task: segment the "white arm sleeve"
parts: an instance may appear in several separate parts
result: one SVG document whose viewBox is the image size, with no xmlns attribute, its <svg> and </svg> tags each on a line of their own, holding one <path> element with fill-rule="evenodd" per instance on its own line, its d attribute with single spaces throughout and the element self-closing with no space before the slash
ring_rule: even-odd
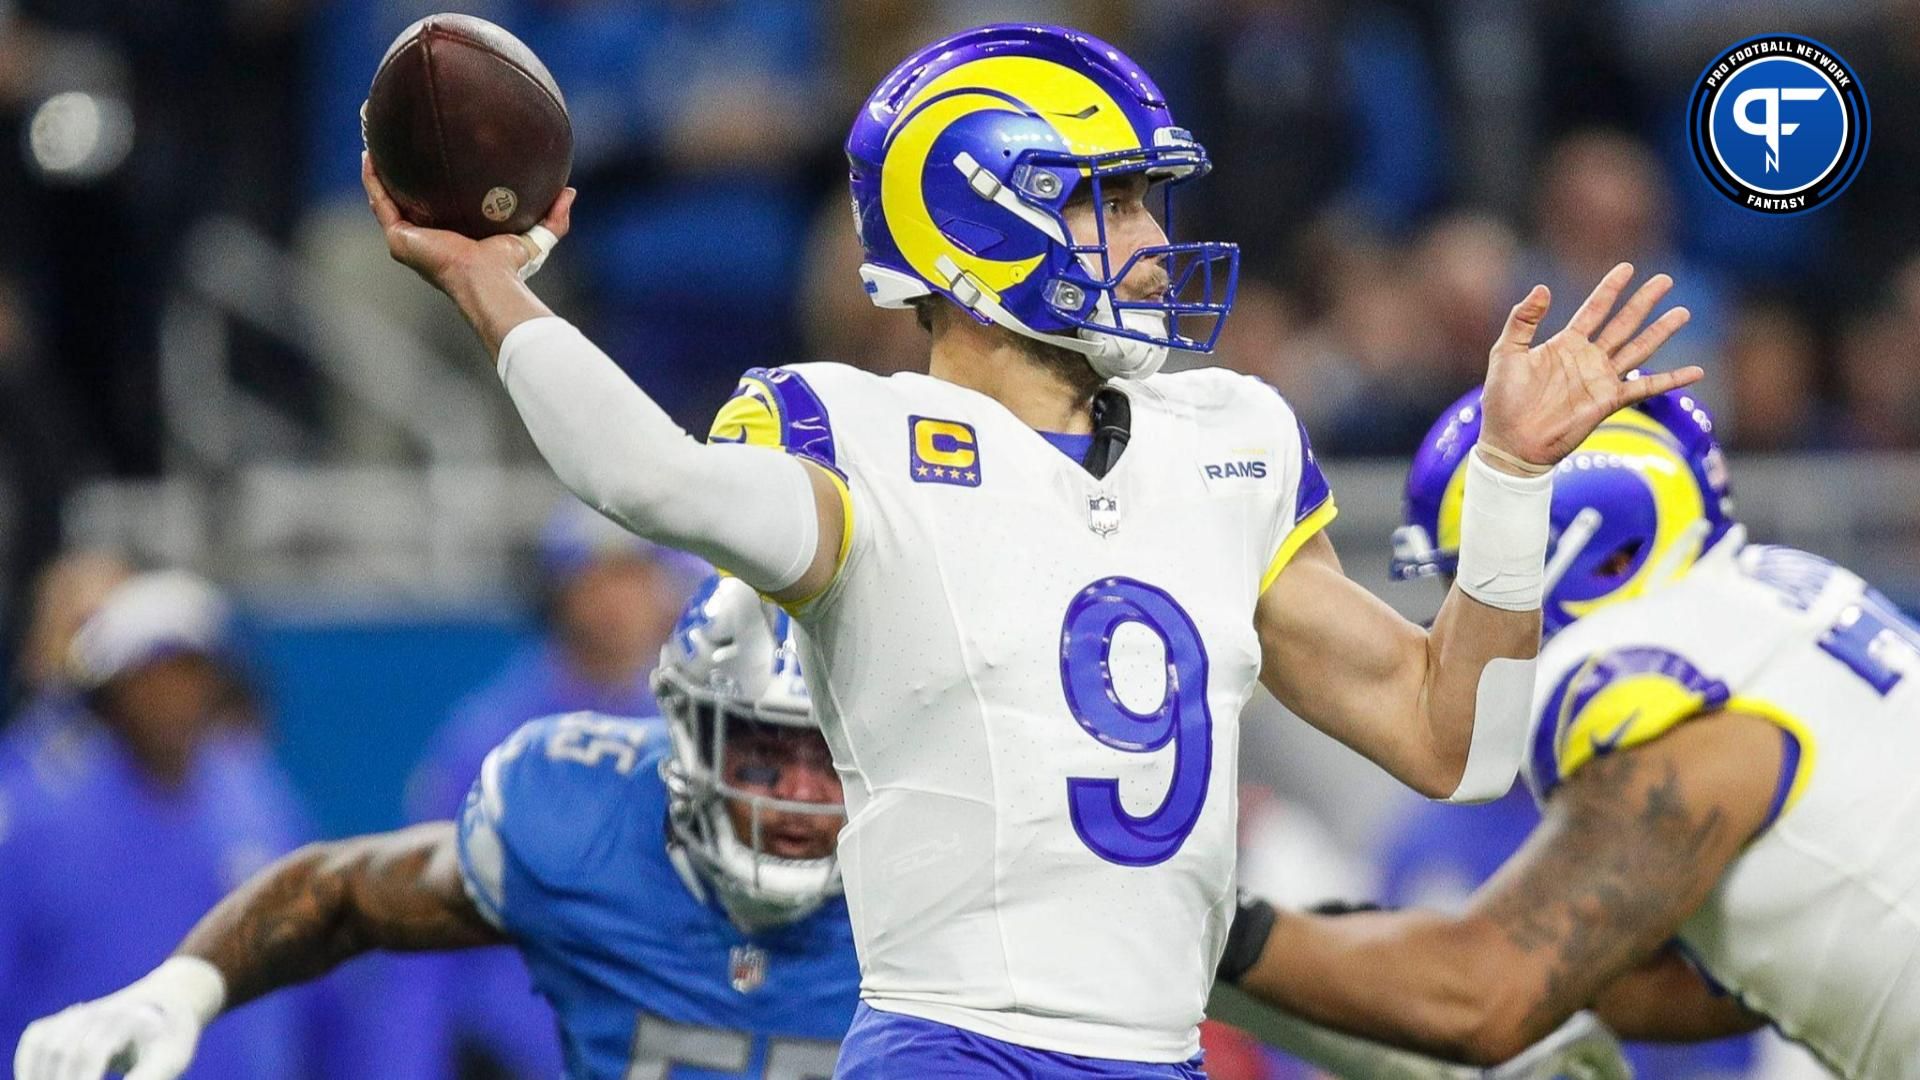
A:
<svg viewBox="0 0 1920 1080">
<path fill-rule="evenodd" d="M 1456 790 L 1444 801 L 1465 804 L 1489 802 L 1506 795 L 1524 762 L 1528 746 L 1537 658 L 1519 659 L 1496 657 L 1487 661 L 1477 685 L 1475 714 L 1466 765 Z"/>
<path fill-rule="evenodd" d="M 498 373 L 534 441 L 560 481 L 584 501 L 639 536 L 701 556 L 764 592 L 778 592 L 797 581 L 814 559 L 819 540 L 816 502 L 807 466 L 789 455 L 764 447 L 702 444 L 686 433 L 573 325 L 557 317 L 542 317 L 515 326 L 500 344 Z"/>
</svg>

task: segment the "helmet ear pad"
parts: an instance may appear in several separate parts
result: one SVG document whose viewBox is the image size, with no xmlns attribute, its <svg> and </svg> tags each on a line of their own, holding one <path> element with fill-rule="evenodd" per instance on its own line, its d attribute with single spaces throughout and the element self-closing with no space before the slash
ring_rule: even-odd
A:
<svg viewBox="0 0 1920 1080">
<path fill-rule="evenodd" d="M 934 140 L 921 175 L 922 196 L 927 207 L 940 207 L 933 221 L 946 237 L 969 254 L 1002 262 L 1024 261 L 1049 255 L 1054 246 L 1051 239 L 988 195 L 982 195 L 957 162 L 967 158 L 984 168 L 996 183 L 1012 188 L 1019 199 L 1054 219 L 1064 237 L 1067 229 L 1060 213 L 1080 181 L 1077 169 L 1024 166 L 1019 155 L 1034 147 L 1066 153 L 1066 145 L 1054 128 L 1039 118 L 983 109 L 963 116 L 950 123 Z"/>
<path fill-rule="evenodd" d="M 931 210 L 931 220 L 943 239 L 968 255 L 1002 264 L 1015 264 L 1012 283 L 1001 296 L 1002 303 L 1019 303 L 1026 332 L 1076 338 L 1080 327 L 1066 316 L 1085 318 L 1095 311 L 1102 284 L 1095 269 L 1084 264 L 1063 211 L 1077 193 L 1098 186 L 1075 165 L 1050 157 L 1070 153 L 1058 130 L 1038 117 L 988 108 L 957 118 L 935 138 L 920 177 L 922 199 Z M 993 321 L 936 281 L 935 287 L 977 318 Z M 1033 293 L 1038 303 L 1018 300 L 1021 293 Z M 1096 247 L 1096 239 L 1080 246 Z"/>
</svg>

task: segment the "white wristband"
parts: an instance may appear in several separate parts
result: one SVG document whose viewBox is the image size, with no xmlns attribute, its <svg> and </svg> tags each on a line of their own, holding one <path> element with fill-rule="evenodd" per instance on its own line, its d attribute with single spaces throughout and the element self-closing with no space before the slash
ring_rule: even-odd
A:
<svg viewBox="0 0 1920 1080">
<path fill-rule="evenodd" d="M 1467 461 L 1456 582 L 1464 593 L 1489 606 L 1515 611 L 1536 610 L 1541 604 L 1552 492 L 1552 472 L 1536 477 L 1519 477 L 1489 467 L 1476 448 Z"/>
<path fill-rule="evenodd" d="M 163 1002 L 177 1002 L 188 1010 L 204 1026 L 218 1016 L 225 1004 L 227 992 L 224 976 L 209 962 L 199 957 L 179 955 L 168 959 L 147 975 L 129 987 L 128 991 Z"/>
</svg>

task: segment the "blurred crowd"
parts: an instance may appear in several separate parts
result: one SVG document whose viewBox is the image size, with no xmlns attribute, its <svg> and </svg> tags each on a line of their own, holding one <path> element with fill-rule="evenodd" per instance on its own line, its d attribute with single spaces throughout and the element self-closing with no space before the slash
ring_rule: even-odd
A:
<svg viewBox="0 0 1920 1080">
<path fill-rule="evenodd" d="M 163 958 L 208 909 L 271 861 L 319 835 L 274 748 L 272 686 L 259 673 L 258 641 L 244 614 L 213 584 L 183 571 L 138 571 L 109 553 L 76 551 L 57 559 L 38 577 L 29 609 L 29 648 L 20 675 L 25 700 L 0 732 L 0 1037 L 3 1061 L 31 1020 L 132 980 Z M 536 999 L 518 953 L 500 948 L 422 957 L 375 956 L 236 1012 L 207 1033 L 190 1076 L 204 1080 L 358 1076 L 413 1080 L 532 1080 L 561 1074 L 561 1052 L 550 1011 Z M 442 717 L 417 717 L 433 734 L 413 770 L 404 814 L 414 821 L 444 820 L 456 815 L 488 752 L 529 719 L 583 710 L 643 718 L 656 712 L 648 678 L 682 604 L 706 567 L 631 536 L 570 500 L 555 513 L 539 542 L 537 635 Z"/>
<path fill-rule="evenodd" d="M 889 371 L 924 362 L 911 318 L 870 308 L 857 285 L 839 144 L 853 109 L 896 57 L 942 32 L 998 17 L 1073 22 L 1123 45 L 1148 66 L 1219 167 L 1179 197 L 1178 233 L 1239 241 L 1246 255 L 1239 303 L 1219 359 L 1265 376 L 1289 394 L 1325 454 L 1405 454 L 1435 411 L 1477 377 L 1492 330 L 1526 284 L 1542 279 L 1570 304 L 1616 259 L 1671 272 L 1695 320 L 1663 362 L 1702 362 L 1729 441 L 1738 449 L 1920 447 L 1920 227 L 1907 182 L 1920 156 L 1920 4 L 1907 0 L 1836 0 L 1818 5 L 1692 0 L 1560 0 L 1528 5 L 1430 0 L 478 0 L 454 5 L 511 27 L 547 60 L 568 98 L 576 133 L 577 232 L 543 288 L 690 427 L 700 429 L 739 371 L 755 364 L 831 358 Z M 391 317 L 454 356 L 475 353 L 447 306 L 386 262 L 357 187 L 358 105 L 385 45 L 412 19 L 451 0 L 0 0 L 0 223 L 0 486 L 8 587 L 50 548 L 58 495 L 80 476 L 156 474 L 166 464 L 158 352 L 194 225 L 216 216 L 246 223 L 308 266 L 303 282 L 341 319 Z M 1876 117 L 1865 171 L 1834 208 L 1792 219 L 1751 215 L 1711 191 L 1690 159 L 1681 106 L 1706 57 L 1732 40 L 1771 28 L 1821 36 L 1859 70 Z M 392 453 L 327 392 L 301 349 L 235 324 L 223 339 L 231 375 L 294 422 L 277 453 L 324 460 Z"/>
</svg>

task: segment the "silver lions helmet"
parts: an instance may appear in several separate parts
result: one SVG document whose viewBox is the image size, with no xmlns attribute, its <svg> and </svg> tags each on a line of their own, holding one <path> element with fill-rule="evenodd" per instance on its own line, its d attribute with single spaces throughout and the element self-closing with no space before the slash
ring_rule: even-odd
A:
<svg viewBox="0 0 1920 1080">
<path fill-rule="evenodd" d="M 652 684 L 671 731 L 673 753 L 660 767 L 669 791 L 669 821 L 675 844 L 714 891 L 734 921 L 750 931 L 804 918 L 841 889 L 833 842 L 845 814 L 841 789 L 803 681 L 789 617 L 735 578 L 715 576 L 697 591 L 666 642 Z"/>
</svg>

